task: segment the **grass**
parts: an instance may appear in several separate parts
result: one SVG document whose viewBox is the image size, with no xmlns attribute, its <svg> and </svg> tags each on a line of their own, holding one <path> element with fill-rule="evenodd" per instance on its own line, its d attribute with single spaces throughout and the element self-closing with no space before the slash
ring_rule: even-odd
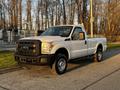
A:
<svg viewBox="0 0 120 90">
<path fill-rule="evenodd" d="M 0 51 L 0 68 L 6 68 L 16 65 L 16 63 L 14 59 L 13 52 L 9 51 Z"/>
<path fill-rule="evenodd" d="M 113 49 L 120 48 L 120 43 L 108 43 L 107 45 L 108 49 Z"/>
</svg>

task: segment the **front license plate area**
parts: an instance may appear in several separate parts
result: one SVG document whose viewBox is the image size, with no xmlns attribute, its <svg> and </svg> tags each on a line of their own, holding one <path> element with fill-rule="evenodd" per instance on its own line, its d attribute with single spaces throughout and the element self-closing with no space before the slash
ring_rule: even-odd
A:
<svg viewBox="0 0 120 90">
<path fill-rule="evenodd" d="M 30 58 L 20 58 L 20 62 L 23 63 L 35 64 L 36 62 L 36 64 L 39 63 L 39 60 Z"/>
</svg>

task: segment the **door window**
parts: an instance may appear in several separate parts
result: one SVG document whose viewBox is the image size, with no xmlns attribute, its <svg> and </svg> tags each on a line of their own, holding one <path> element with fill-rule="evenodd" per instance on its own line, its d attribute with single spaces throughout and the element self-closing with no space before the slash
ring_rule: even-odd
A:
<svg viewBox="0 0 120 90">
<path fill-rule="evenodd" d="M 77 26 L 74 30 L 73 34 L 72 35 L 72 40 L 84 40 L 85 39 L 85 35 L 83 31 L 82 32 L 82 28 L 78 27 Z"/>
</svg>

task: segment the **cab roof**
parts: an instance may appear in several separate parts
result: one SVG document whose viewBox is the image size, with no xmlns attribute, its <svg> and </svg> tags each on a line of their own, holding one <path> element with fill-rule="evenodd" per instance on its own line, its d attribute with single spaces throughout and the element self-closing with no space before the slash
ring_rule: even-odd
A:
<svg viewBox="0 0 120 90">
<path fill-rule="evenodd" d="M 82 24 L 75 25 L 71 25 L 67 24 L 68 25 L 61 25 L 51 26 L 54 27 L 64 26 L 68 26 L 79 27 L 84 27 L 84 25 Z"/>
</svg>

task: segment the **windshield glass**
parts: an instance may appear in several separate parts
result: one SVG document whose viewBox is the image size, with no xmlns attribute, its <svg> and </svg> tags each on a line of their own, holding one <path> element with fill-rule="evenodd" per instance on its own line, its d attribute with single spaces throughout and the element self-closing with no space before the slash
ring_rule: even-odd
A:
<svg viewBox="0 0 120 90">
<path fill-rule="evenodd" d="M 68 37 L 73 27 L 74 26 L 61 26 L 57 27 L 51 27 L 46 30 L 46 31 L 41 34 L 41 36 L 57 36 Z"/>
</svg>

